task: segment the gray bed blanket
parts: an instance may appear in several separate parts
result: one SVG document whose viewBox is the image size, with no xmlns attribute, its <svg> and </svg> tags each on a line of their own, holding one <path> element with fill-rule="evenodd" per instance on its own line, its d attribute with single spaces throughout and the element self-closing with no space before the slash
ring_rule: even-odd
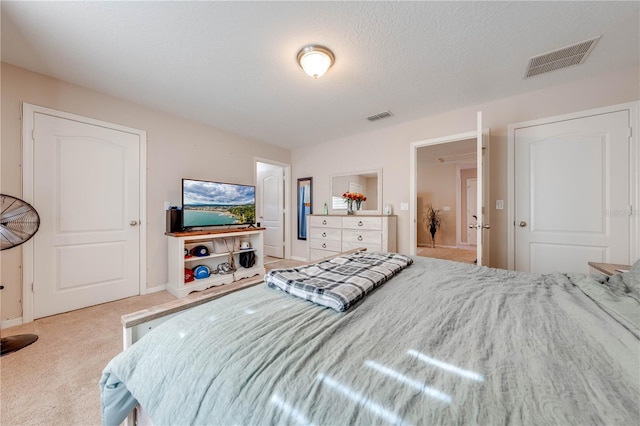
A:
<svg viewBox="0 0 640 426">
<path fill-rule="evenodd" d="M 614 313 L 618 305 L 598 303 L 575 284 L 577 280 L 589 280 L 587 276 L 541 275 L 512 272 L 434 259 L 414 258 L 414 264 L 374 291 L 351 310 L 341 313 L 297 299 L 262 285 L 238 292 L 192 309 L 159 326 L 106 365 L 101 382 L 104 425 L 118 424 L 125 405 L 137 400 L 156 425 L 253 425 L 274 424 L 357 425 L 390 424 L 421 425 L 434 424 L 637 425 L 640 417 L 640 343 L 637 329 L 630 320 L 621 325 Z M 608 292 L 607 297 L 633 299 L 628 291 Z M 624 308 L 640 309 L 637 300 Z M 606 286 L 609 282 L 591 283 Z"/>
</svg>

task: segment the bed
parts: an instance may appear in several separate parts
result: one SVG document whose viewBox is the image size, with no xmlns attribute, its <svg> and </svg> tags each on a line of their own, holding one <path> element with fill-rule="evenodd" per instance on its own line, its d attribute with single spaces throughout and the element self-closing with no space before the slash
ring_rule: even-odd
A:
<svg viewBox="0 0 640 426">
<path fill-rule="evenodd" d="M 588 424 L 637 425 L 640 414 L 640 272 L 636 263 L 630 272 L 604 279 L 578 274 L 527 274 L 435 259 L 412 257 L 410 264 L 342 313 L 262 284 L 198 305 L 160 324 L 109 363 L 100 382 L 104 425 L 119 424 L 138 403 L 155 425 L 313 424 L 317 425 L 372 424 Z"/>
</svg>

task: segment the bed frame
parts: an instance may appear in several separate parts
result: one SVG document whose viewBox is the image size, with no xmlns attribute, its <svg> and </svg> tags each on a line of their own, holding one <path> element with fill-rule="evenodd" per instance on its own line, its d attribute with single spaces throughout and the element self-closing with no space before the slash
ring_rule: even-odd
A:
<svg viewBox="0 0 640 426">
<path fill-rule="evenodd" d="M 259 276 L 244 279 L 233 283 L 217 287 L 213 287 L 203 291 L 191 293 L 185 297 L 156 306 L 121 316 L 121 321 L 123 328 L 123 349 L 126 349 L 136 342 L 151 330 L 163 322 L 171 318 L 184 311 L 219 298 L 232 293 L 238 291 L 254 286 L 263 282 L 263 277 Z"/>
<path fill-rule="evenodd" d="M 184 311 L 230 294 L 256 285 L 265 282 L 262 276 L 243 279 L 230 284 L 211 288 L 190 294 L 185 297 L 169 302 L 122 316 L 121 321 L 123 328 L 123 350 L 127 349 L 155 327 Z M 152 425 L 151 420 L 147 417 L 138 405 L 122 424 L 126 426 L 143 425 Z M 366 248 L 359 248 L 321 259 L 309 263 L 316 263 L 342 255 L 349 254 L 359 251 L 366 251 Z"/>
</svg>

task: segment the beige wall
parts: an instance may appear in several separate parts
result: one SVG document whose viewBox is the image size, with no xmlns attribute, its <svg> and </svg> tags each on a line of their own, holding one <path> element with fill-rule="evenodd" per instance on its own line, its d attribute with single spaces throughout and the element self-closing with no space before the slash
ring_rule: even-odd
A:
<svg viewBox="0 0 640 426">
<path fill-rule="evenodd" d="M 382 168 L 383 183 L 382 204 L 391 204 L 398 217 L 398 250 L 404 253 L 409 253 L 409 211 L 400 211 L 400 202 L 409 202 L 409 146 L 413 142 L 475 130 L 476 111 L 483 110 L 484 126 L 491 129 L 491 266 L 507 267 L 507 210 L 495 211 L 495 200 L 502 199 L 508 206 L 507 185 L 507 125 L 513 123 L 632 101 L 640 99 L 639 72 L 637 68 L 468 107 L 390 127 L 295 150 L 290 154 L 288 150 L 239 137 L 220 130 L 167 114 L 2 63 L 1 76 L 1 192 L 21 196 L 21 122 L 20 103 L 25 102 L 148 131 L 147 209 L 148 233 L 147 244 L 148 288 L 165 285 L 167 281 L 163 202 L 168 201 L 174 204 L 180 204 L 180 177 L 220 180 L 253 184 L 253 156 L 292 164 L 292 193 L 295 194 L 296 178 L 313 176 L 315 212 L 320 210 L 324 202 L 330 203 L 330 174 Z M 21 310 L 21 264 L 20 249 L 2 251 L 2 283 L 5 287 L 1 294 L 1 320 L 19 317 Z M 292 256 L 306 258 L 306 241 L 292 240 Z M 292 220 L 292 233 L 296 235 L 296 222 Z"/>
<path fill-rule="evenodd" d="M 20 197 L 22 193 L 21 160 L 21 103 L 25 102 L 147 131 L 147 221 L 148 225 L 147 246 L 147 288 L 166 285 L 167 281 L 167 246 L 165 232 L 164 200 L 179 205 L 181 201 L 180 179 L 184 177 L 250 184 L 254 184 L 254 156 L 290 164 L 290 152 L 285 149 L 239 137 L 217 129 L 131 103 L 3 63 L 1 73 L 1 192 Z M 2 274 L 1 320 L 12 319 L 21 316 L 21 251 L 17 249 L 2 251 Z"/>
<path fill-rule="evenodd" d="M 490 189 L 491 239 L 490 262 L 492 266 L 505 268 L 507 264 L 507 210 L 495 210 L 495 200 L 502 199 L 508 206 L 507 183 L 507 128 L 509 124 L 627 102 L 640 99 L 639 80 L 640 69 L 634 68 L 594 78 L 579 81 L 468 107 L 390 127 L 328 142 L 323 144 L 297 149 L 292 152 L 293 178 L 312 176 L 314 180 L 314 204 L 321 206 L 330 199 L 330 174 L 377 168 L 383 168 L 383 183 L 382 204 L 391 204 L 398 217 L 398 250 L 404 253 L 409 253 L 409 211 L 399 211 L 400 202 L 409 202 L 409 146 L 413 142 L 476 130 L 476 111 L 483 110 L 484 128 L 491 128 L 490 166 L 491 170 Z M 306 257 L 305 241 L 293 241 L 292 254 L 297 257 Z M 398 106 L 398 116 L 386 120 L 396 120 L 401 114 Z M 556 72 L 570 72 L 570 69 Z"/>
<path fill-rule="evenodd" d="M 417 232 L 417 245 L 430 245 L 431 238 L 428 225 L 423 222 L 426 207 L 431 204 L 435 210 L 440 210 L 441 219 L 441 227 L 435 234 L 436 245 L 456 247 L 456 195 L 457 167 L 453 162 L 443 164 L 436 164 L 418 165 L 416 172 L 417 184 L 417 202 L 416 206 L 417 212 L 416 220 L 418 221 Z M 444 210 L 444 206 L 449 207 L 448 211 Z"/>
</svg>

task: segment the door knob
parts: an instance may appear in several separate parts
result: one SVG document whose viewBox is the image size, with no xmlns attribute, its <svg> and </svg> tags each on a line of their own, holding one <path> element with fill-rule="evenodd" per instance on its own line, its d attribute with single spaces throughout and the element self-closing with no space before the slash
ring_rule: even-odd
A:
<svg viewBox="0 0 640 426">
<path fill-rule="evenodd" d="M 469 224 L 468 227 L 471 229 L 473 229 L 477 228 L 477 225 L 473 224 Z"/>
<path fill-rule="evenodd" d="M 131 221 L 130 222 L 130 226 L 136 226 L 138 223 L 138 221 L 133 220 Z"/>
<path fill-rule="evenodd" d="M 490 225 L 486 224 L 481 226 L 483 227 L 481 228 L 486 229 L 490 229 Z"/>
<path fill-rule="evenodd" d="M 526 227 L 527 225 L 528 224 L 524 221 L 520 221 L 519 224 L 520 227 Z"/>
</svg>

